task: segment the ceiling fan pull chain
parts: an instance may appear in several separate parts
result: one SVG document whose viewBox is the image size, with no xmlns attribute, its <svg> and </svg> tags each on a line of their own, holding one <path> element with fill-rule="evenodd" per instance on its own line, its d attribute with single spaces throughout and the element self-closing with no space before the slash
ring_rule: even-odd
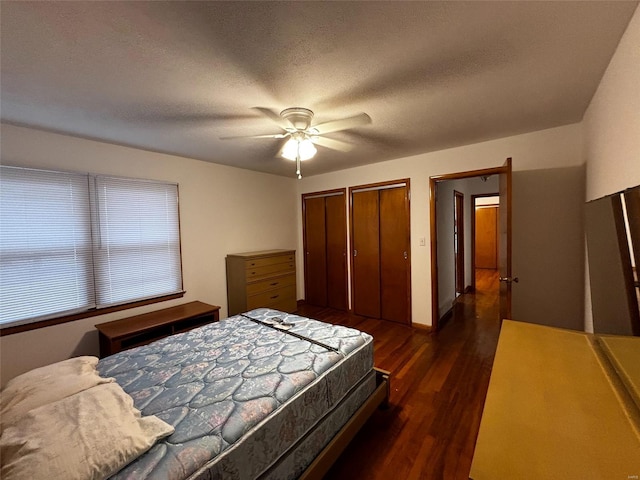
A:
<svg viewBox="0 0 640 480">
<path fill-rule="evenodd" d="M 302 178 L 301 172 L 300 147 L 300 142 L 297 142 L 297 146 L 296 165 L 296 170 L 297 178 L 300 179 Z"/>
</svg>

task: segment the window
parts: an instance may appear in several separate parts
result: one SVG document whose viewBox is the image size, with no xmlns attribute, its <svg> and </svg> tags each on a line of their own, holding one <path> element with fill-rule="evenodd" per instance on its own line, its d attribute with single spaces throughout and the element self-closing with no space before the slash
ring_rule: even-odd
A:
<svg viewBox="0 0 640 480">
<path fill-rule="evenodd" d="M 37 170 L 2 166 L 0 172 L 0 328 L 182 292 L 177 185 L 144 180 Z"/>
</svg>

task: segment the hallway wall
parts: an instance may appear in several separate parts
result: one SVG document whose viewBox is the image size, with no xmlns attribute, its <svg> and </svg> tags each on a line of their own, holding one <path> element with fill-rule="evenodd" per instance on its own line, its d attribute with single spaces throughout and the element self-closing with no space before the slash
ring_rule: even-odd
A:
<svg viewBox="0 0 640 480">
<path fill-rule="evenodd" d="M 471 203 L 471 196 L 486 193 L 493 193 L 498 191 L 498 176 L 492 176 L 485 183 L 478 177 L 442 181 L 437 183 L 437 204 L 438 264 L 438 283 L 439 311 L 440 317 L 450 309 L 455 297 L 455 274 L 454 227 L 454 209 L 453 190 L 464 193 L 464 249 L 465 271 L 465 287 L 471 285 L 474 271 L 471 259 L 472 238 L 471 233 L 471 217 L 473 213 L 473 207 Z"/>
</svg>

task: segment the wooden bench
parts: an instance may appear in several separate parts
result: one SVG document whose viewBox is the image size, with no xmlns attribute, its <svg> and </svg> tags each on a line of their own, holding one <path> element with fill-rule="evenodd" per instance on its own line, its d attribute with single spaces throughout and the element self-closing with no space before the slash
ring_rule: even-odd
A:
<svg viewBox="0 0 640 480">
<path fill-rule="evenodd" d="M 173 334 L 187 331 L 200 326 L 219 320 L 219 306 L 211 305 L 197 301 L 188 303 L 131 317 L 95 325 L 99 333 L 100 358 L 111 355 L 127 349 L 147 344 Z"/>
</svg>

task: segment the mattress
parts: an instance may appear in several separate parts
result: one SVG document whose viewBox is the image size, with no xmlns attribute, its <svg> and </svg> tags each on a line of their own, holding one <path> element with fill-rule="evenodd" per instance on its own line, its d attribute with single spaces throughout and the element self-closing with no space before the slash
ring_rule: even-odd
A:
<svg viewBox="0 0 640 480">
<path fill-rule="evenodd" d="M 223 478 L 227 479 L 272 478 L 291 478 L 313 459 L 306 458 L 316 445 L 327 442 L 344 421 L 376 387 L 371 373 L 373 366 L 373 341 L 367 333 L 269 309 L 258 309 L 102 359 L 97 366 L 101 376 L 112 376 L 134 400 L 135 406 L 145 414 L 154 414 L 175 427 L 175 432 L 115 475 L 114 479 L 135 479 L 158 478 L 170 480 Z M 290 460 L 285 455 L 297 450 Z"/>
</svg>

